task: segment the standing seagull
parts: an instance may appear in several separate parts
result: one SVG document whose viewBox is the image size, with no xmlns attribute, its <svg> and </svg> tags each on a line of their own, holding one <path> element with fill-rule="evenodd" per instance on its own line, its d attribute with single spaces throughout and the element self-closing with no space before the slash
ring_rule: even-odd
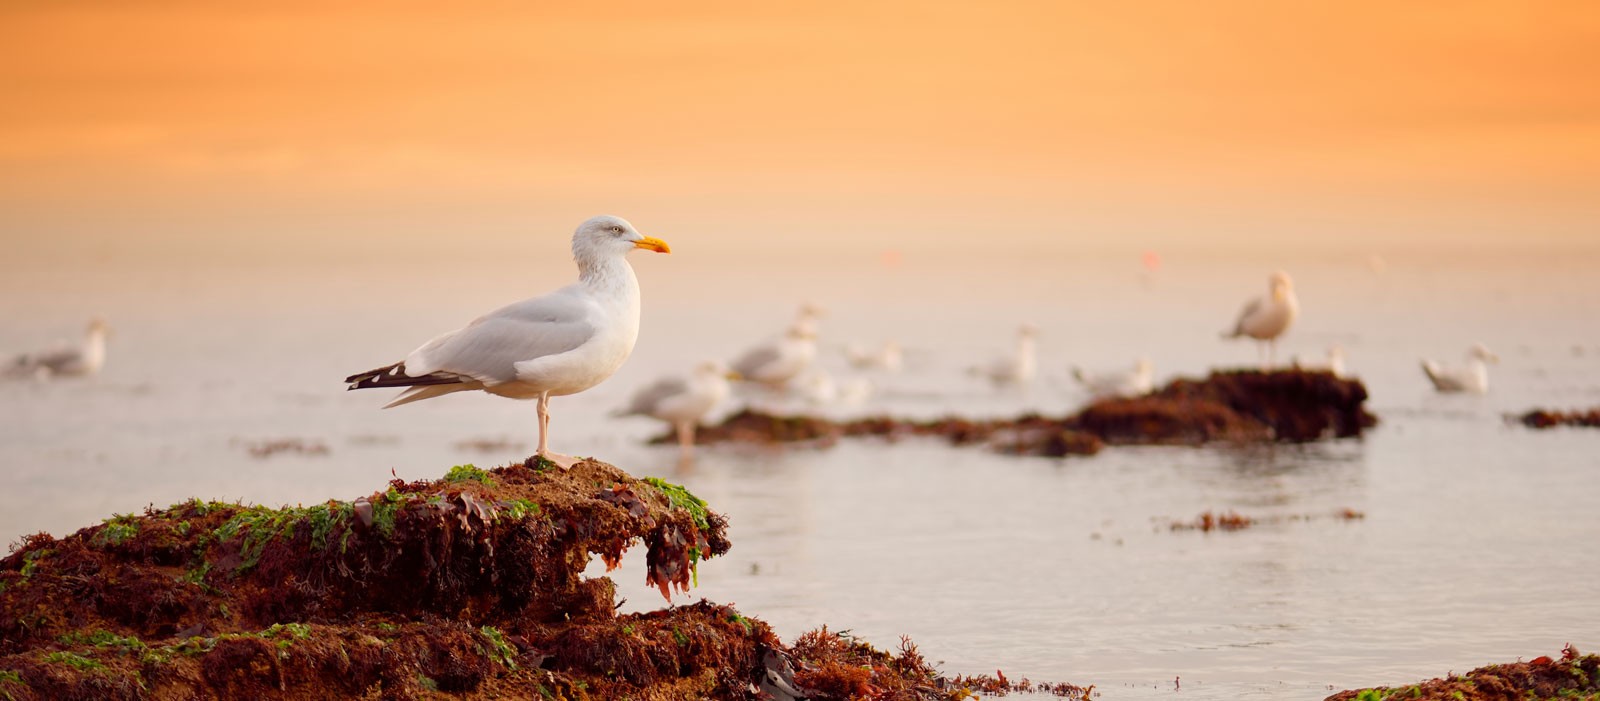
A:
<svg viewBox="0 0 1600 701">
<path fill-rule="evenodd" d="M 1263 370 L 1270 370 L 1274 362 L 1276 339 L 1286 331 L 1296 318 L 1299 310 L 1291 279 L 1286 272 L 1278 271 L 1270 277 L 1268 296 L 1253 300 L 1243 309 L 1233 330 L 1223 334 L 1223 338 L 1237 338 L 1245 335 L 1265 343 L 1266 358 Z"/>
<path fill-rule="evenodd" d="M 16 356 L 5 368 L 4 375 L 10 377 L 26 377 L 47 378 L 59 376 L 87 376 L 97 374 L 104 364 L 106 356 L 106 343 L 110 329 L 103 320 L 96 318 L 89 323 L 82 343 L 77 347 L 58 347 L 50 350 Z"/>
<path fill-rule="evenodd" d="M 698 366 L 687 380 L 677 377 L 665 378 L 645 387 L 636 393 L 627 407 L 615 415 L 622 416 L 649 416 L 669 423 L 675 428 L 682 456 L 686 461 L 692 456 L 695 431 L 700 420 L 727 398 L 730 392 L 729 380 L 739 378 L 738 374 L 730 371 L 720 361 L 708 361 Z"/>
<path fill-rule="evenodd" d="M 761 384 L 773 391 L 781 392 L 786 390 L 790 382 L 807 370 L 816 358 L 817 346 L 814 318 L 802 312 L 801 317 L 796 320 L 783 337 L 759 345 L 747 351 L 732 363 L 732 369 L 746 380 Z"/>
<path fill-rule="evenodd" d="M 1480 343 L 1474 345 L 1468 350 L 1466 364 L 1461 367 L 1443 367 L 1431 360 L 1426 359 L 1422 360 L 1422 368 L 1438 392 L 1456 392 L 1487 393 L 1489 384 L 1487 363 L 1498 363 L 1499 358 Z"/>
<path fill-rule="evenodd" d="M 1015 354 L 1010 358 L 997 359 L 987 366 L 977 366 L 970 369 L 970 373 L 988 379 L 995 387 L 1018 386 L 1026 386 L 1033 378 L 1036 371 L 1036 350 L 1035 346 L 1038 328 L 1030 323 L 1024 323 L 1018 328 Z"/>
<path fill-rule="evenodd" d="M 572 236 L 572 252 L 580 275 L 577 282 L 545 295 L 508 305 L 477 319 L 461 329 L 439 336 L 410 353 L 403 361 L 345 378 L 350 388 L 407 387 L 387 408 L 463 390 L 479 390 L 514 399 L 536 399 L 539 422 L 538 455 L 566 469 L 577 460 L 549 451 L 549 397 L 575 394 L 593 387 L 612 375 L 631 354 L 639 330 L 640 294 L 637 278 L 624 256 L 634 248 L 671 253 L 665 241 L 639 234 L 629 222 L 614 216 L 598 216 L 583 222 Z"/>
</svg>

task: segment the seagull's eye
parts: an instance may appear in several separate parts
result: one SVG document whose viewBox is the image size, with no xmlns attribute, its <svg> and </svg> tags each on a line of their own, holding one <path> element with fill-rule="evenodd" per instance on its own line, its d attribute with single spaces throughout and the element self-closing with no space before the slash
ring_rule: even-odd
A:
<svg viewBox="0 0 1600 701">
<path fill-rule="evenodd" d="M 623 233 L 623 228 L 619 226 L 613 226 L 609 227 L 611 231 L 617 234 Z"/>
</svg>

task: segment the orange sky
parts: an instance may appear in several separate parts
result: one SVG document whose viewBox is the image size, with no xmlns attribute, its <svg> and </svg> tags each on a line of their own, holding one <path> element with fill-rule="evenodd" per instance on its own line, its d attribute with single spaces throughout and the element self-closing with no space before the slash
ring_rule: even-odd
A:
<svg viewBox="0 0 1600 701">
<path fill-rule="evenodd" d="M 1169 239 L 1320 235 L 1600 239 L 1600 9 L 1587 2 L 996 2 L 720 2 L 683 9 L 659 2 L 450 4 L 273 2 L 248 11 L 236 3 L 172 0 L 17 2 L 0 8 L 0 236 L 35 241 L 245 239 L 295 243 L 332 233 L 355 240 L 428 240 L 446 227 L 493 238 L 551 226 L 563 236 L 580 218 L 601 211 L 623 214 L 650 231 L 691 230 L 715 242 L 768 232 L 844 241 L 879 235 L 885 244 L 998 230 L 1016 238 L 1134 235 Z"/>
</svg>

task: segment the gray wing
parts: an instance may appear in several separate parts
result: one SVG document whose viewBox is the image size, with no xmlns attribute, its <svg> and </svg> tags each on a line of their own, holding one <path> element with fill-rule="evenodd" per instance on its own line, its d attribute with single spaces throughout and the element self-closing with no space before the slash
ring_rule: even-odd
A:
<svg viewBox="0 0 1600 701">
<path fill-rule="evenodd" d="M 648 414 L 654 411 L 664 399 L 688 392 L 688 383 L 680 378 L 674 377 L 660 380 L 642 389 L 634 395 L 624 414 Z"/>
<path fill-rule="evenodd" d="M 731 369 L 747 377 L 754 377 L 761 369 L 780 359 L 780 351 L 774 344 L 767 344 L 750 350 L 733 362 Z"/>
<path fill-rule="evenodd" d="M 420 376 L 442 371 L 472 378 L 491 386 L 516 379 L 515 363 L 574 350 L 590 340 L 596 331 L 589 319 L 589 304 L 584 300 L 563 291 L 513 304 L 481 317 L 462 329 L 436 338 L 410 354 L 405 361 L 408 375 Z"/>
<path fill-rule="evenodd" d="M 1243 326 L 1246 320 L 1250 318 L 1259 312 L 1265 304 L 1265 300 L 1260 298 L 1252 300 L 1245 305 L 1238 317 L 1235 325 L 1231 333 L 1235 336 L 1243 335 L 1244 331 Z"/>
<path fill-rule="evenodd" d="M 58 372 L 69 368 L 82 362 L 82 353 L 76 349 L 63 349 L 37 355 L 33 359 L 36 366 L 48 367 L 52 371 Z"/>
<path fill-rule="evenodd" d="M 25 371 L 30 372 L 41 368 L 48 369 L 55 374 L 72 367 L 81 362 L 81 353 L 78 349 L 64 348 L 59 348 L 46 351 L 16 356 L 10 365 L 11 372 Z"/>
</svg>

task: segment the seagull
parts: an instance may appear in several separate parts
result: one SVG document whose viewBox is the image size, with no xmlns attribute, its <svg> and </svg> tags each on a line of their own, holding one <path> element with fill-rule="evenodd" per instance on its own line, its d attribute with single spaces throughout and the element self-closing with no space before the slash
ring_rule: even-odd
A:
<svg viewBox="0 0 1600 701">
<path fill-rule="evenodd" d="M 880 348 L 876 350 L 867 349 L 853 344 L 845 348 L 846 357 L 853 368 L 864 370 L 882 370 L 889 373 L 898 373 L 903 366 L 903 353 L 898 343 L 892 340 L 887 342 Z"/>
<path fill-rule="evenodd" d="M 788 384 L 810 367 L 817 354 L 816 332 L 813 318 L 802 311 L 802 315 L 794 322 L 783 336 L 750 349 L 732 363 L 732 368 L 745 380 L 763 385 L 773 390 L 781 391 L 787 388 Z"/>
<path fill-rule="evenodd" d="M 110 329 L 102 319 L 94 318 L 88 324 L 82 343 L 76 347 L 62 345 L 49 350 L 15 356 L 2 373 L 8 377 L 33 377 L 43 379 L 59 376 L 91 376 L 97 374 L 103 366 L 106 358 L 106 344 Z"/>
<path fill-rule="evenodd" d="M 1326 361 L 1318 361 L 1297 356 L 1293 360 L 1293 366 L 1297 369 L 1304 371 L 1325 371 L 1331 373 L 1334 377 L 1343 378 L 1345 374 L 1345 356 L 1342 346 L 1335 344 L 1328 347 Z"/>
<path fill-rule="evenodd" d="M 1012 357 L 997 359 L 986 366 L 972 367 L 968 372 L 987 379 L 997 387 L 1025 385 L 1031 381 L 1036 371 L 1036 359 L 1035 342 L 1038 331 L 1037 327 L 1029 323 L 1025 323 L 1019 326 L 1016 350 Z"/>
<path fill-rule="evenodd" d="M 1265 343 L 1266 358 L 1263 370 L 1270 370 L 1274 360 L 1276 339 L 1285 332 L 1297 317 L 1299 309 L 1290 278 L 1286 272 L 1278 271 L 1270 277 L 1268 296 L 1252 300 L 1242 311 L 1233 330 L 1222 334 L 1223 338 L 1237 338 L 1245 335 Z"/>
<path fill-rule="evenodd" d="M 1431 360 L 1422 359 L 1422 368 L 1438 392 L 1468 392 L 1483 394 L 1487 392 L 1489 381 L 1487 364 L 1500 362 L 1497 356 L 1480 343 L 1472 346 L 1468 351 L 1465 365 L 1461 367 L 1443 367 Z"/>
<path fill-rule="evenodd" d="M 1140 358 L 1132 370 L 1089 375 L 1077 368 L 1073 368 L 1073 375 L 1090 393 L 1094 399 L 1113 398 L 1132 398 L 1147 394 L 1153 390 L 1153 367 L 1148 359 Z"/>
<path fill-rule="evenodd" d="M 478 390 L 513 399 L 537 400 L 539 437 L 537 455 L 567 469 L 577 459 L 549 451 L 549 399 L 588 390 L 612 375 L 630 355 L 639 331 L 640 295 L 638 280 L 624 256 L 635 248 L 670 254 L 670 247 L 660 239 L 641 235 L 627 220 L 612 216 L 597 216 L 582 223 L 572 236 L 572 251 L 579 275 L 579 281 L 550 293 L 508 305 L 476 319 L 463 328 L 434 338 L 396 363 L 347 377 L 348 388 L 408 387 L 384 408 L 392 407 L 460 391 Z"/>
<path fill-rule="evenodd" d="M 694 436 L 698 423 L 713 409 L 727 398 L 730 392 L 729 380 L 738 379 L 738 374 L 731 371 L 720 361 L 708 361 L 697 366 L 688 378 L 674 377 L 665 378 L 643 388 L 634 395 L 627 407 L 615 415 L 620 416 L 649 416 L 669 423 L 675 428 L 682 455 L 686 460 L 693 454 Z"/>
</svg>

